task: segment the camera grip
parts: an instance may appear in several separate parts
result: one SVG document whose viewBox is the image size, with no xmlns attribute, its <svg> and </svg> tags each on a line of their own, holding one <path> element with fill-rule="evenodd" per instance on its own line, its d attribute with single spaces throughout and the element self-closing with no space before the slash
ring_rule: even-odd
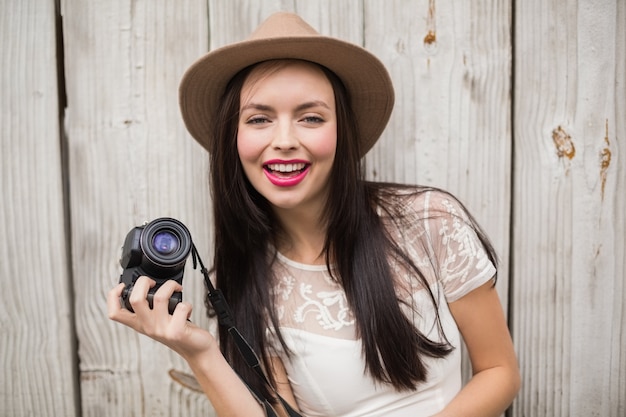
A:
<svg viewBox="0 0 626 417">
<path fill-rule="evenodd" d="M 182 292 L 174 292 L 169 300 L 168 307 L 168 311 L 170 315 L 173 314 L 174 310 L 179 303 L 182 302 Z M 156 291 L 155 289 L 151 289 L 148 293 L 147 298 L 149 306 L 152 310 L 153 306 L 153 296 Z"/>
<path fill-rule="evenodd" d="M 168 307 L 168 311 L 170 315 L 173 314 L 174 310 L 179 303 L 182 302 L 182 292 L 174 292 L 169 300 Z M 132 292 L 133 286 L 126 286 L 123 291 L 121 298 L 122 304 L 128 311 L 134 312 L 129 300 L 130 293 Z M 153 308 L 153 299 L 157 288 L 153 288 L 149 290 L 147 295 L 147 299 L 150 310 Z"/>
</svg>

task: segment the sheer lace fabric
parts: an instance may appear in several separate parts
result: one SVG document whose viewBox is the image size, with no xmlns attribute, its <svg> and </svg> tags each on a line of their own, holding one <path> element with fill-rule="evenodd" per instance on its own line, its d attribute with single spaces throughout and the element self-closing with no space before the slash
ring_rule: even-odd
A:
<svg viewBox="0 0 626 417">
<path fill-rule="evenodd" d="M 341 286 L 332 278 L 325 265 L 306 265 L 292 261 L 279 254 L 274 269 L 276 281 L 273 291 L 278 309 L 281 333 L 293 355 L 289 359 L 276 339 L 272 330 L 268 330 L 273 347 L 284 363 L 300 408 L 306 416 L 342 416 L 346 417 L 385 416 L 428 416 L 440 411 L 461 388 L 460 361 L 460 349 L 456 349 L 444 359 L 426 359 L 430 377 L 413 392 L 397 392 L 390 386 L 376 382 L 366 372 L 360 341 L 356 335 L 355 321 Z M 384 213 L 379 213 L 388 231 L 426 276 L 428 284 L 437 301 L 442 328 L 446 338 L 455 347 L 460 347 L 460 335 L 446 303 L 456 300 L 493 278 L 495 270 L 473 229 L 469 226 L 465 212 L 455 201 L 444 193 L 430 191 L 419 195 L 399 198 L 397 202 L 410 226 L 398 226 Z M 407 301 L 405 312 L 420 330 L 434 340 L 443 339 L 435 322 L 435 308 L 422 283 L 397 262 L 392 262 L 398 296 Z"/>
</svg>

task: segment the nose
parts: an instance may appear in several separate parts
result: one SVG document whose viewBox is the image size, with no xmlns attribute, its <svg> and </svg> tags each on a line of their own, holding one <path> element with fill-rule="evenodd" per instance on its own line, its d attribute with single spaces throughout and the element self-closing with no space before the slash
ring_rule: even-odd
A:
<svg viewBox="0 0 626 417">
<path fill-rule="evenodd" d="M 277 150 L 290 150 L 297 149 L 299 142 L 297 138 L 296 132 L 291 123 L 285 121 L 283 122 L 279 122 L 274 132 L 274 135 L 272 141 L 272 147 Z"/>
</svg>

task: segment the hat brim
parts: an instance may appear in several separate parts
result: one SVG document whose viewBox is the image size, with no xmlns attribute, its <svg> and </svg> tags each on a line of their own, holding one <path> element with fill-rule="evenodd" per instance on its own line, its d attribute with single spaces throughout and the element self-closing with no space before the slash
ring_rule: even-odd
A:
<svg viewBox="0 0 626 417">
<path fill-rule="evenodd" d="M 359 127 L 361 157 L 371 149 L 382 133 L 389 119 L 394 103 L 394 92 L 390 77 L 384 65 L 373 55 L 359 46 L 334 38 L 317 35 L 283 38 L 269 38 L 244 41 L 217 49 L 206 54 L 189 67 L 182 79 L 179 92 L 180 108 L 185 125 L 193 137 L 206 149 L 210 149 L 210 141 L 213 135 L 212 128 L 220 100 L 228 83 L 236 73 L 253 64 L 274 59 L 298 59 L 312 62 L 322 65 L 332 71 L 341 79 L 350 95 L 353 110 Z"/>
</svg>

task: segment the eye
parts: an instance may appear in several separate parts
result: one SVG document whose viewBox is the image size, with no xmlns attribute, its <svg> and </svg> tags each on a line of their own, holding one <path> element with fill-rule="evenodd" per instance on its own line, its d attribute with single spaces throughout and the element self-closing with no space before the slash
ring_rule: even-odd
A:
<svg viewBox="0 0 626 417">
<path fill-rule="evenodd" d="M 324 119 L 318 116 L 314 115 L 309 115 L 311 116 L 306 116 L 301 119 L 303 121 L 306 123 L 315 124 L 319 124 L 324 122 Z"/>
<path fill-rule="evenodd" d="M 267 123 L 269 122 L 269 119 L 267 117 L 263 116 L 254 116 L 249 118 L 248 118 L 245 123 L 248 124 L 253 125 L 257 125 Z"/>
</svg>

